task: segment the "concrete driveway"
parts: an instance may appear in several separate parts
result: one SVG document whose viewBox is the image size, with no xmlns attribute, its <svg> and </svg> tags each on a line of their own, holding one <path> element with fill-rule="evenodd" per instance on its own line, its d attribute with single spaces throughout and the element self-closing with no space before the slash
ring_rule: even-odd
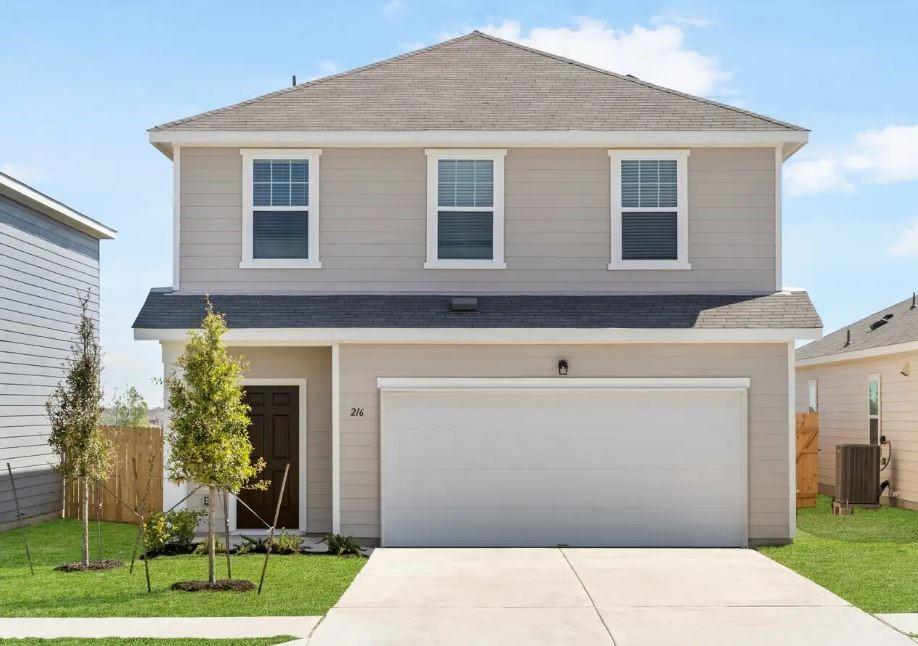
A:
<svg viewBox="0 0 918 646">
<path fill-rule="evenodd" d="M 693 644 L 719 646 L 865 644 L 915 646 L 907 637 L 812 582 L 752 550 L 725 549 L 377 549 L 355 581 L 314 632 L 309 646 L 337 646 L 376 644 L 551 644 L 654 645 Z"/>
</svg>

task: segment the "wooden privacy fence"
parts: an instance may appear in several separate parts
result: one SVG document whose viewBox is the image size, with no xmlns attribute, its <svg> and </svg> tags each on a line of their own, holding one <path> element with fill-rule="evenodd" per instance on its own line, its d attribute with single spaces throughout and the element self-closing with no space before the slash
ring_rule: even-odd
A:
<svg viewBox="0 0 918 646">
<path fill-rule="evenodd" d="M 117 427 L 107 426 L 102 428 L 113 443 L 113 468 L 104 488 L 93 484 L 90 494 L 90 519 L 96 519 L 99 512 L 98 506 L 101 501 L 101 520 L 138 524 L 139 520 L 118 498 L 136 509 L 143 503 L 146 495 L 145 509 L 162 510 L 163 474 L 163 443 L 162 430 L 157 427 Z M 65 495 L 65 516 L 69 518 L 81 518 L 81 493 L 77 482 L 67 484 Z"/>
<path fill-rule="evenodd" d="M 818 492 L 818 436 L 819 422 L 818 413 L 796 413 L 796 478 L 797 486 L 796 499 L 798 508 L 815 506 Z"/>
</svg>

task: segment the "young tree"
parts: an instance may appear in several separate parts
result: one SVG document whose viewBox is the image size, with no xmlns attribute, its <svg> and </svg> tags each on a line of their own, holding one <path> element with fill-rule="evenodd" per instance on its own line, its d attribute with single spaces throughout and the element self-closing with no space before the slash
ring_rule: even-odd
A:
<svg viewBox="0 0 918 646">
<path fill-rule="evenodd" d="M 208 486 L 210 503 L 208 515 L 208 573 L 210 584 L 216 584 L 214 508 L 223 490 L 236 494 L 243 488 L 265 488 L 265 483 L 253 481 L 264 467 L 262 458 L 253 464 L 251 458 L 253 449 L 248 433 L 249 411 L 240 382 L 245 366 L 242 360 L 230 356 L 222 339 L 227 329 L 223 316 L 215 312 L 208 298 L 207 311 L 199 330 L 190 332 L 185 350 L 176 362 L 183 374 L 169 376 L 165 380 L 169 393 L 171 420 L 167 438 L 171 446 L 168 468 L 170 478 L 178 483 L 193 481 Z"/>
<path fill-rule="evenodd" d="M 149 411 L 147 403 L 134 386 L 130 386 L 125 392 L 113 399 L 112 421 L 115 426 L 127 427 L 136 426 L 149 426 L 148 413 Z"/>
<path fill-rule="evenodd" d="M 59 459 L 58 469 L 68 481 L 76 481 L 82 490 L 82 565 L 89 568 L 89 492 L 92 483 L 106 480 L 112 465 L 112 443 L 100 429 L 99 424 L 102 413 L 101 353 L 94 322 L 89 313 L 89 292 L 80 298 L 82 312 L 69 358 L 66 363 L 67 374 L 64 381 L 60 382 L 46 403 L 51 429 L 49 444 Z"/>
</svg>

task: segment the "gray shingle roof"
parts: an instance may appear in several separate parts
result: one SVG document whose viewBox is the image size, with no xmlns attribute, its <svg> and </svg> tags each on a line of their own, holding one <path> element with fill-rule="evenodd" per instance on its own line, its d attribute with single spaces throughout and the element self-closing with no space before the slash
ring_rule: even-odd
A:
<svg viewBox="0 0 918 646">
<path fill-rule="evenodd" d="M 871 349 L 889 345 L 918 341 L 918 308 L 911 309 L 912 297 L 909 298 L 831 333 L 796 350 L 796 359 L 801 360 L 829 356 L 846 352 Z M 871 330 L 871 324 L 889 315 L 893 315 L 883 325 Z M 845 346 L 848 329 L 851 333 L 851 343 Z"/>
<path fill-rule="evenodd" d="M 634 77 L 617 74 L 476 32 L 458 38 L 339 74 L 304 83 L 234 105 L 157 126 L 152 130 L 311 131 L 350 130 L 391 131 L 441 130 L 530 131 L 623 131 L 646 130 L 677 131 L 797 131 L 805 129 L 774 119 L 644 82 Z"/>
<path fill-rule="evenodd" d="M 479 312 L 450 312 L 450 295 L 215 295 L 210 297 L 215 309 L 225 315 L 230 328 L 681 328 L 820 328 L 821 322 L 806 292 L 782 292 L 763 296 L 737 295 L 600 295 L 594 296 L 518 295 L 478 297 Z M 185 329 L 198 327 L 205 311 L 205 301 L 203 295 L 183 295 L 152 289 L 132 327 L 144 329 Z"/>
</svg>

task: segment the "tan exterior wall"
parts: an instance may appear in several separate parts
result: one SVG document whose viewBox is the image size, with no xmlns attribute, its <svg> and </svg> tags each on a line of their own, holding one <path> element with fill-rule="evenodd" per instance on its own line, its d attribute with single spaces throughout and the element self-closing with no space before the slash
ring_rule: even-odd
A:
<svg viewBox="0 0 918 646">
<path fill-rule="evenodd" d="M 349 345 L 340 347 L 340 442 L 341 533 L 370 538 L 379 538 L 379 395 L 376 382 L 377 377 L 557 377 L 557 361 L 563 357 L 570 362 L 570 375 L 576 377 L 750 377 L 749 410 L 749 535 L 752 542 L 783 542 L 789 538 L 789 435 L 788 346 L 784 344 L 702 344 L 656 345 L 635 344 L 631 345 L 435 345 Z M 364 417 L 350 417 L 350 408 L 364 408 Z"/>
<path fill-rule="evenodd" d="M 913 352 L 870 359 L 798 368 L 796 383 L 796 408 L 798 412 L 808 410 L 808 381 L 817 379 L 819 422 L 819 481 L 822 486 L 835 487 L 835 446 L 844 443 L 866 443 L 868 439 L 867 400 L 867 379 L 870 374 L 880 374 L 881 396 L 880 432 L 892 443 L 892 461 L 881 477 L 890 480 L 893 499 L 913 504 L 918 503 L 918 352 Z M 901 371 L 906 363 L 910 364 L 911 376 L 902 376 Z"/>
<path fill-rule="evenodd" d="M 606 149 L 509 149 L 506 159 L 505 250 L 508 270 L 423 270 L 426 253 L 426 159 L 423 149 L 324 149 L 320 161 L 320 254 L 322 270 L 240 269 L 242 225 L 242 159 L 237 148 L 182 148 L 181 153 L 180 287 L 182 291 L 220 293 L 318 292 L 621 293 L 769 292 L 775 290 L 775 149 L 693 149 L 688 162 L 689 228 L 689 271 L 610 271 L 610 161 Z"/>
<path fill-rule="evenodd" d="M 250 365 L 245 377 L 260 379 L 283 378 L 307 380 L 307 413 L 306 417 L 307 445 L 307 465 L 300 465 L 300 478 L 306 478 L 307 508 L 306 530 L 310 533 L 331 532 L 331 348 L 282 348 L 242 347 L 231 349 L 233 354 L 244 356 Z M 191 509 L 206 509 L 204 502 L 205 490 L 188 499 L 187 507 Z M 222 507 L 217 506 L 218 527 L 222 530 Z"/>
</svg>

